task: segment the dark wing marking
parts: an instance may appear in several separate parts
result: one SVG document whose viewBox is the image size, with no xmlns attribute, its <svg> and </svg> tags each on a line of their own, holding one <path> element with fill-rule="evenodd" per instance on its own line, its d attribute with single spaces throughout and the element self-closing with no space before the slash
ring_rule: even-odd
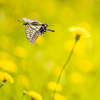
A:
<svg viewBox="0 0 100 100">
<path fill-rule="evenodd" d="M 37 30 L 40 30 L 38 28 L 40 27 L 36 27 L 31 25 L 26 25 L 26 36 L 30 42 L 31 43 L 33 44 L 41 33 Z"/>
<path fill-rule="evenodd" d="M 32 22 L 31 25 L 37 26 L 41 26 L 42 24 L 38 22 Z"/>
<path fill-rule="evenodd" d="M 41 33 L 38 31 L 36 31 L 32 38 L 31 43 L 33 44 Z"/>
</svg>

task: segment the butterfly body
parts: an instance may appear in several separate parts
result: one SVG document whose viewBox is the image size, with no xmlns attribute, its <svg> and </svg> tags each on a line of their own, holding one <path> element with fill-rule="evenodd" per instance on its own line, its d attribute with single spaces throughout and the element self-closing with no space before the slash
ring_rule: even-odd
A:
<svg viewBox="0 0 100 100">
<path fill-rule="evenodd" d="M 25 25 L 26 36 L 29 41 L 29 42 L 33 44 L 36 40 L 38 37 L 38 36 L 43 34 L 47 31 L 51 31 L 54 32 L 54 30 L 52 30 L 48 29 L 48 24 L 46 24 L 39 22 L 36 20 L 24 18 L 22 18 L 23 22 L 23 25 Z"/>
</svg>

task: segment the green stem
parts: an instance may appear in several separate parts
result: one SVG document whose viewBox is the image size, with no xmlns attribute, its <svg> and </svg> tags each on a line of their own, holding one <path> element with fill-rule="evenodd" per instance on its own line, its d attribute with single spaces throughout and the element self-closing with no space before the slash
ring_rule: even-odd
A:
<svg viewBox="0 0 100 100">
<path fill-rule="evenodd" d="M 0 85 L 0 89 L 4 84 L 4 83 L 3 81 Z"/>
<path fill-rule="evenodd" d="M 74 48 L 77 42 L 80 38 L 80 36 L 76 35 L 75 42 L 71 51 L 67 60 L 62 68 L 58 78 L 56 86 L 55 86 L 53 98 L 52 100 L 54 100 L 56 92 L 56 89 L 61 77 L 62 73 L 69 61 L 73 53 Z"/>
<path fill-rule="evenodd" d="M 26 91 L 23 91 L 23 95 L 22 96 L 19 100 L 21 100 L 24 96 L 25 94 L 26 96 Z"/>
<path fill-rule="evenodd" d="M 23 98 L 25 94 L 23 94 L 21 98 L 18 100 L 22 100 L 22 98 Z"/>
</svg>

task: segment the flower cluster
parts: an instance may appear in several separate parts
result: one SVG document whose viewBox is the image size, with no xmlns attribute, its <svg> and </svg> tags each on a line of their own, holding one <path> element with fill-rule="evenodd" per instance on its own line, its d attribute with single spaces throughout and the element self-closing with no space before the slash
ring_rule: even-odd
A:
<svg viewBox="0 0 100 100">
<path fill-rule="evenodd" d="M 76 26 L 73 26 L 68 29 L 68 30 L 74 34 L 80 36 L 86 37 L 90 37 L 90 34 L 84 29 L 80 27 Z"/>
<path fill-rule="evenodd" d="M 0 80 L 2 80 L 0 87 L 1 87 L 5 84 L 4 83 L 8 81 L 8 82 L 13 83 L 14 81 L 12 77 L 7 73 L 0 71 Z"/>
<path fill-rule="evenodd" d="M 43 100 L 40 94 L 34 91 L 27 91 L 29 92 L 24 91 L 24 94 L 26 94 L 32 98 L 32 100 Z"/>
</svg>

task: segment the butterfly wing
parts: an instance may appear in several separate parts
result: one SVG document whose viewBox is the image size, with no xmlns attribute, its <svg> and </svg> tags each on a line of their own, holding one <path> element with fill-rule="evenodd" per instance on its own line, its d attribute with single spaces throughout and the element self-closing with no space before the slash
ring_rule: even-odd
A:
<svg viewBox="0 0 100 100">
<path fill-rule="evenodd" d="M 41 33 L 40 32 L 39 30 L 41 26 L 36 26 L 29 24 L 31 25 L 27 25 L 25 26 L 26 30 L 25 28 L 26 32 L 26 36 L 29 41 L 29 42 L 33 44 Z"/>
<path fill-rule="evenodd" d="M 44 34 L 44 32 L 49 31 L 55 32 L 53 31 L 55 30 L 51 30 L 47 28 L 48 24 L 44 24 L 39 22 L 36 20 L 32 19 L 22 18 L 23 22 L 24 22 L 23 25 L 25 25 L 26 29 L 25 28 L 26 34 L 27 39 L 31 42 L 30 43 L 34 44 L 33 43 L 35 42 L 39 35 Z"/>
</svg>

